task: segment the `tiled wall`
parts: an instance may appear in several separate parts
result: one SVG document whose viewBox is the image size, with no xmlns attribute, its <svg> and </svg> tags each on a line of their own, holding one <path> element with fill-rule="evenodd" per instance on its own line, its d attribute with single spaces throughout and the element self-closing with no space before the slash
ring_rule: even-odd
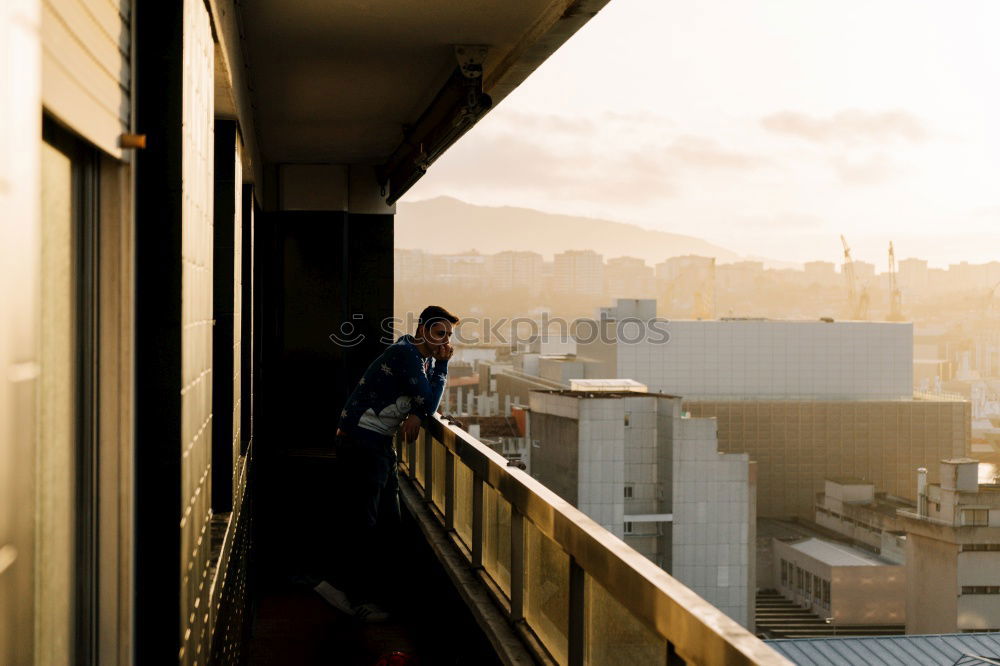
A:
<svg viewBox="0 0 1000 666">
<path fill-rule="evenodd" d="M 180 523 L 181 539 L 180 662 L 188 664 L 207 663 L 209 642 L 210 542 L 209 526 L 211 521 L 212 356 L 213 156 L 214 45 L 207 11 L 201 0 L 184 0 L 183 60 L 184 64 L 182 154 L 182 349 L 181 428 L 182 437 L 179 453 L 182 457 Z"/>
<path fill-rule="evenodd" d="M 540 470 L 539 481 L 554 486 L 565 482 L 556 476 L 557 467 L 548 463 L 566 448 L 575 447 L 578 452 L 577 508 L 650 559 L 662 565 L 678 579 L 746 627 L 751 620 L 754 556 L 751 547 L 755 515 L 750 457 L 746 454 L 719 454 L 715 418 L 681 418 L 680 400 L 663 396 L 596 397 L 532 393 L 532 437 L 541 439 L 534 454 L 533 471 Z M 552 427 L 534 428 L 536 423 L 547 424 L 551 418 L 578 423 L 576 441 L 548 437 Z M 673 523 L 631 521 L 632 533 L 624 533 L 625 515 L 673 513 Z M 632 486 L 633 499 L 623 497 L 626 484 Z"/>
<path fill-rule="evenodd" d="M 770 517 L 798 516 L 812 519 L 816 493 L 823 491 L 824 478 L 850 476 L 863 478 L 874 483 L 876 488 L 904 498 L 915 498 L 917 467 L 928 467 L 932 483 L 937 479 L 939 459 L 969 455 L 971 425 L 969 402 L 910 401 L 761 401 L 685 401 L 684 406 L 695 416 L 716 416 L 718 421 L 720 451 L 749 454 L 758 464 L 758 515 Z"/>
<path fill-rule="evenodd" d="M 601 525 L 620 538 L 624 536 L 624 506 L 623 491 L 625 480 L 625 460 L 624 399 L 579 399 L 579 495 L 577 507 Z"/>
<path fill-rule="evenodd" d="M 232 382 L 233 386 L 232 431 L 232 451 L 231 466 L 233 477 L 233 507 L 239 504 L 243 490 L 238 480 L 241 447 L 242 401 L 242 339 L 242 273 L 243 261 L 242 257 L 243 241 L 242 207 L 243 203 L 242 171 L 239 146 L 237 141 L 234 166 L 235 176 L 232 196 L 235 198 L 234 211 L 234 246 L 233 259 L 234 263 L 233 284 L 233 348 L 232 352 L 233 372 Z"/>
<path fill-rule="evenodd" d="M 635 344 L 618 343 L 618 377 L 635 379 L 656 390 L 690 399 L 898 399 L 913 396 L 913 366 L 912 323 L 845 323 L 760 321 L 674 321 L 658 323 L 671 335 L 667 342 L 654 332 Z"/>
<path fill-rule="evenodd" d="M 657 422 L 656 415 L 658 399 L 653 397 L 622 398 L 624 413 L 628 415 L 628 426 L 623 426 L 625 439 L 624 482 L 632 486 L 632 499 L 625 499 L 625 514 L 649 514 L 658 512 L 657 445 Z M 633 532 L 643 532 L 643 525 L 633 525 Z M 652 529 L 655 533 L 655 525 L 647 524 Z"/>
<path fill-rule="evenodd" d="M 750 499 L 749 456 L 745 454 L 719 455 L 717 448 L 715 419 L 677 419 L 675 423 L 674 455 L 672 575 L 745 627 L 750 620 L 751 606 L 749 583 L 751 563 L 750 532 Z"/>
</svg>

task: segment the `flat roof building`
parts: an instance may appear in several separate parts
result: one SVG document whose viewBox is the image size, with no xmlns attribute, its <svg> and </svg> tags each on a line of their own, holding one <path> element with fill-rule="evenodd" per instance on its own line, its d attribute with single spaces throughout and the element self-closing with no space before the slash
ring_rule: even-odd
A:
<svg viewBox="0 0 1000 666">
<path fill-rule="evenodd" d="M 775 579 L 782 594 L 836 624 L 857 625 L 903 625 L 905 621 L 906 599 L 905 571 L 903 566 L 850 546 L 816 538 L 809 538 L 789 543 L 774 539 Z"/>
</svg>

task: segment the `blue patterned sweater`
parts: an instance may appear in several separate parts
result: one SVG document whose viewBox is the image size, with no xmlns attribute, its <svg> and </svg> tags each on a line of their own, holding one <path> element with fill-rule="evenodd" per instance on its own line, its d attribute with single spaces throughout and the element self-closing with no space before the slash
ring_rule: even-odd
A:
<svg viewBox="0 0 1000 666">
<path fill-rule="evenodd" d="M 346 433 L 366 437 L 392 437 L 403 420 L 411 413 L 425 418 L 436 411 L 442 396 L 447 377 L 447 361 L 425 359 L 420 353 L 411 335 L 403 335 L 371 363 L 351 395 L 341 415 L 339 427 Z"/>
</svg>

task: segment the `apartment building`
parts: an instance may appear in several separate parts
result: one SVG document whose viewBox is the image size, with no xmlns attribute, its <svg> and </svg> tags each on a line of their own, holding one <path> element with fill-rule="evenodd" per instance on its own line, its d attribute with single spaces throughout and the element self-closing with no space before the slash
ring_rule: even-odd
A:
<svg viewBox="0 0 1000 666">
<path fill-rule="evenodd" d="M 554 260 L 552 279 L 552 287 L 554 291 L 566 294 L 576 294 L 595 295 L 603 293 L 604 287 L 604 267 L 603 256 L 591 250 L 572 250 L 554 255 Z"/>
<path fill-rule="evenodd" d="M 490 288 L 503 291 L 516 290 L 525 290 L 532 294 L 538 294 L 542 289 L 543 283 L 542 276 L 543 256 L 537 253 L 529 251 L 503 251 L 488 257 L 488 270 L 490 278 Z"/>
<path fill-rule="evenodd" d="M 651 297 L 655 295 L 654 269 L 646 264 L 644 260 L 637 258 L 623 256 L 607 260 L 604 270 L 605 286 L 605 293 L 612 297 Z"/>
<path fill-rule="evenodd" d="M 576 390 L 531 391 L 529 438 L 534 442 L 531 457 L 532 475 L 744 626 L 750 626 L 754 593 L 755 467 L 745 454 L 720 454 L 717 448 L 714 419 L 688 418 L 682 415 L 679 397 L 620 390 L 619 383 L 581 380 L 573 383 Z"/>
<path fill-rule="evenodd" d="M 978 461 L 968 458 L 953 458 L 940 461 L 939 483 L 928 483 L 926 469 L 917 471 L 918 502 L 916 510 L 899 510 L 901 529 L 906 531 L 907 598 L 907 633 L 917 634 L 974 631 L 1000 631 L 1000 485 L 978 483 Z"/>
</svg>

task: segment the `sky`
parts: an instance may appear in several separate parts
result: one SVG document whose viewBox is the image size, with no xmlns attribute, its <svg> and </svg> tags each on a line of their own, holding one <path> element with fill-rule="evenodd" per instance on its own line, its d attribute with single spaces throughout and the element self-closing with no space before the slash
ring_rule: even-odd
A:
<svg viewBox="0 0 1000 666">
<path fill-rule="evenodd" d="M 929 260 L 932 266 L 1000 260 L 1000 125 L 1000 2 L 993 0 L 613 0 L 434 165 L 404 200 L 412 201 L 446 195 L 479 204 L 521 206 L 635 223 L 644 227 L 697 236 L 744 254 L 788 261 L 840 261 L 844 233 L 856 258 L 886 269 L 888 241 L 894 242 L 898 259 L 914 256 Z"/>
</svg>

